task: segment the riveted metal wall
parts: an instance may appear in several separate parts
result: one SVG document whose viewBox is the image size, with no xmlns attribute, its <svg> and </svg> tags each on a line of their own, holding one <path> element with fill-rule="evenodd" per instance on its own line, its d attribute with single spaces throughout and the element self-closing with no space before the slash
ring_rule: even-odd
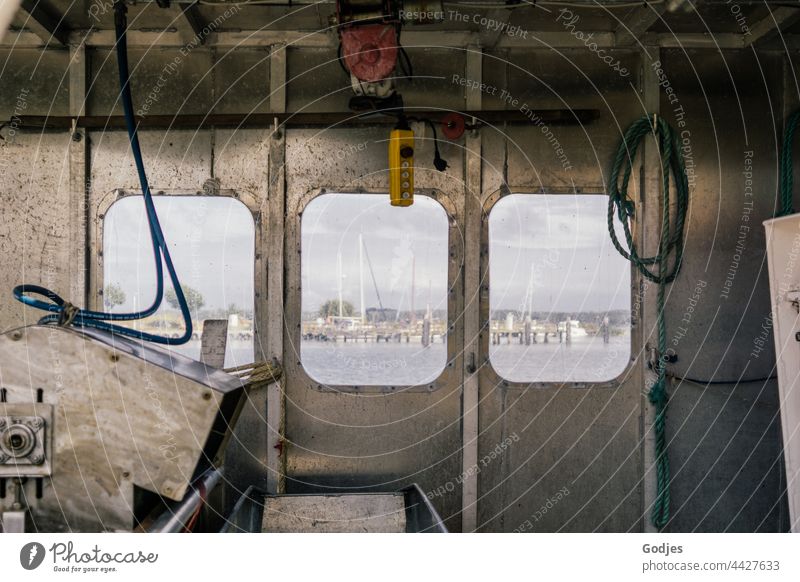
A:
<svg viewBox="0 0 800 582">
<path fill-rule="evenodd" d="M 484 132 L 484 176 L 481 257 L 481 341 L 478 527 L 481 531 L 624 531 L 641 529 L 642 505 L 640 403 L 642 372 L 639 365 L 630 367 L 617 380 L 600 384 L 522 384 L 505 381 L 493 369 L 488 359 L 489 339 L 488 216 L 495 203 L 507 193 L 571 192 L 603 193 L 610 161 L 624 129 L 640 115 L 638 54 L 614 53 L 630 74 L 625 76 L 609 72 L 607 65 L 585 51 L 564 51 L 560 54 L 515 52 L 484 57 L 487 84 L 506 88 L 511 98 L 531 108 L 597 108 L 602 117 L 586 126 L 512 126 Z M 632 329 L 632 357 L 643 349 L 636 328 Z M 551 130 L 568 161 L 566 168 L 547 132 Z M 640 283 L 634 272 L 632 283 L 634 289 Z M 499 100 L 492 94 L 489 103 Z"/>
<path fill-rule="evenodd" d="M 636 51 L 611 52 L 631 74 L 621 75 L 584 49 L 494 51 L 483 58 L 483 82 L 508 91 L 517 106 L 488 91 L 482 95 L 484 108 L 594 108 L 601 116 L 591 124 L 550 127 L 570 162 L 566 169 L 541 125 L 505 124 L 441 145 L 451 167 L 445 175 L 431 168 L 432 144 L 423 138 L 418 153 L 417 185 L 441 196 L 451 220 L 451 282 L 456 282 L 450 302 L 452 366 L 434 391 L 397 394 L 334 393 L 313 389 L 296 360 L 296 324 L 300 315 L 299 232 L 301 204 L 318 190 L 384 192 L 386 128 L 291 129 L 283 133 L 259 128 L 142 131 L 142 147 L 154 190 L 197 191 L 213 176 L 226 191 L 246 194 L 257 218 L 256 305 L 260 339 L 256 353 L 270 354 L 267 329 L 284 360 L 292 359 L 280 393 L 286 396 L 285 418 L 265 427 L 266 394 L 252 395 L 238 431 L 244 444 L 232 462 L 240 464 L 242 477 L 274 491 L 283 487 L 273 453 L 284 437 L 285 491 L 398 488 L 416 480 L 427 493 L 445 487 L 432 501 L 453 531 L 461 529 L 463 347 L 469 342 L 460 326 L 466 308 L 486 323 L 488 295 L 485 213 L 504 192 L 604 192 L 608 169 L 622 132 L 647 110 L 641 97 L 648 60 Z M 664 71 L 688 113 L 697 178 L 687 233 L 689 242 L 682 277 L 673 287 L 668 307 L 669 321 L 681 320 L 698 278 L 709 277 L 701 299 L 721 306 L 713 327 L 708 326 L 709 309 L 698 313 L 680 345 L 672 373 L 702 380 L 736 380 L 769 311 L 760 221 L 770 215 L 775 201 L 775 153 L 789 96 L 785 62 L 775 53 L 732 52 L 661 50 Z M 639 358 L 620 380 L 596 386 L 523 386 L 506 383 L 486 365 L 488 342 L 484 335 L 479 352 L 478 462 L 509 438 L 512 442 L 478 472 L 476 527 L 482 531 L 514 531 L 529 522 L 533 531 L 578 530 L 637 531 L 646 523 L 644 399 L 644 358 Z M 774 383 L 675 385 L 668 418 L 673 472 L 674 530 L 784 530 L 779 434 Z M 116 189 L 139 190 L 124 132 L 89 132 L 86 246 L 93 250 L 84 269 L 65 243 L 75 225 L 69 221 L 70 133 L 26 131 L 2 142 L 2 196 L 0 330 L 35 320 L 40 314 L 22 309 L 10 296 L 11 286 L 24 280 L 66 290 L 85 277 L 90 304 L 97 304 L 99 216 Z M 204 48 L 191 52 L 151 104 L 150 113 L 267 112 L 270 99 L 269 49 L 238 49 L 223 55 Z M 288 51 L 286 99 L 288 111 L 344 111 L 351 91 L 331 49 L 295 49 Z M 408 48 L 418 78 L 403 91 L 408 106 L 464 109 L 466 92 L 451 76 L 468 74 L 464 50 Z M 28 114 L 67 114 L 64 77 L 69 52 L 45 50 L 26 101 Z M 110 52 L 92 48 L 87 86 L 89 114 L 100 115 L 117 110 L 116 67 Z M 729 299 L 719 300 L 742 225 L 744 150 L 753 149 L 753 173 L 757 175 L 755 210 Z M 146 102 L 160 73 L 181 53 L 177 48 L 135 52 L 134 97 L 139 108 Z M 484 236 L 473 257 L 460 237 L 467 231 L 468 156 L 479 154 L 480 210 L 474 215 Z M 747 380 L 770 376 L 773 359 L 769 337 L 764 351 L 744 371 Z M 12 117 L 20 87 L 3 80 L 0 97 L 3 118 Z M 13 52 L 19 81 L 33 69 L 41 51 Z M 481 281 L 480 302 L 466 300 L 462 289 L 466 272 Z M 330 148 L 366 144 L 344 163 L 329 156 Z M 640 354 L 648 342 L 648 330 L 634 330 L 632 354 Z M 660 112 L 676 124 L 674 104 L 662 94 Z"/>
<path fill-rule="evenodd" d="M 451 529 L 459 530 L 460 493 L 455 481 L 460 472 L 461 344 L 463 333 L 458 314 L 462 313 L 462 290 L 463 246 L 458 226 L 463 222 L 463 185 L 433 171 L 416 171 L 416 185 L 423 190 L 430 185 L 435 187 L 426 192 L 443 206 L 449 218 L 448 312 L 452 321 L 447 334 L 448 361 L 438 379 L 420 387 L 338 387 L 330 389 L 315 382 L 303 370 L 300 355 L 300 263 L 301 259 L 300 228 L 304 205 L 324 192 L 362 192 L 363 196 L 387 195 L 385 129 L 335 129 L 322 132 L 314 130 L 290 130 L 287 135 L 286 296 L 286 330 L 284 352 L 287 387 L 286 438 L 287 446 L 287 492 L 354 490 L 396 490 L 416 481 L 428 493 L 443 479 L 455 483 L 436 505 Z M 354 138 L 367 145 L 352 163 L 343 164 L 333 153 Z M 417 147 L 416 159 L 427 160 L 432 157 L 431 146 Z M 453 156 L 453 170 L 457 175 L 461 164 Z"/>
<path fill-rule="evenodd" d="M 23 273 L 63 289 L 68 289 L 70 272 L 69 237 L 69 188 L 68 151 L 69 137 L 66 133 L 41 135 L 37 132 L 23 131 L 13 117 L 29 114 L 45 114 L 64 115 L 68 113 L 68 83 L 64 73 L 70 56 L 67 52 L 45 53 L 35 50 L 5 51 L 0 52 L 0 60 L 3 64 L 3 81 L 0 85 L 0 118 L 10 121 L 0 131 L 0 184 L 2 211 L 0 222 L 0 263 L 5 284 L 0 302 L 0 330 L 36 322 L 38 314 L 26 310 L 10 296 L 11 287 L 23 282 Z"/>
<path fill-rule="evenodd" d="M 770 305 L 763 222 L 776 214 L 777 154 L 781 145 L 784 119 L 783 60 L 779 54 L 733 51 L 715 52 L 666 50 L 661 53 L 665 81 L 676 90 L 671 103 L 662 92 L 661 113 L 681 132 L 681 147 L 694 169 L 691 209 L 686 228 L 687 247 L 682 274 L 670 290 L 667 308 L 670 341 L 679 359 L 668 370 L 676 376 L 700 381 L 672 381 L 668 431 L 672 438 L 674 529 L 681 531 L 781 531 L 788 527 L 783 491 L 785 486 L 771 327 Z M 685 126 L 678 125 L 685 111 Z"/>
</svg>

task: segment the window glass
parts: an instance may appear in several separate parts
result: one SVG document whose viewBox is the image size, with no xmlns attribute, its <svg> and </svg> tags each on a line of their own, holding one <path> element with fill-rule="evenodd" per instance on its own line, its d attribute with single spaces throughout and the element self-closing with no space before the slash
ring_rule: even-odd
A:
<svg viewBox="0 0 800 582">
<path fill-rule="evenodd" d="M 154 201 L 179 279 L 189 302 L 196 337 L 186 344 L 169 348 L 195 359 L 199 359 L 202 322 L 207 319 L 228 319 L 228 339 L 225 358 L 225 367 L 253 362 L 254 288 L 254 224 L 251 213 L 243 204 L 233 198 L 198 196 L 155 196 Z M 105 215 L 104 224 L 103 253 L 104 263 L 103 300 L 105 309 L 112 312 L 130 312 L 148 307 L 153 300 L 156 284 L 152 245 L 142 196 L 128 196 L 114 203 Z M 144 320 L 126 323 L 131 326 L 148 332 L 179 337 L 184 333 L 183 322 L 168 275 L 165 269 L 165 300 L 156 314 Z"/>
<path fill-rule="evenodd" d="M 302 218 L 302 321 L 301 360 L 306 371 L 314 380 L 329 385 L 416 385 L 431 382 L 440 374 L 446 363 L 448 240 L 448 217 L 440 204 L 429 197 L 417 196 L 412 206 L 403 208 L 390 206 L 388 195 L 360 194 L 328 194 L 317 197 L 307 205 Z"/>
<path fill-rule="evenodd" d="M 492 209 L 489 216 L 490 326 L 490 361 L 497 373 L 508 380 L 518 382 L 596 382 L 614 379 L 625 369 L 630 358 L 631 290 L 629 262 L 618 254 L 611 241 L 607 228 L 607 197 L 602 195 L 538 195 L 516 194 L 501 199 Z"/>
</svg>

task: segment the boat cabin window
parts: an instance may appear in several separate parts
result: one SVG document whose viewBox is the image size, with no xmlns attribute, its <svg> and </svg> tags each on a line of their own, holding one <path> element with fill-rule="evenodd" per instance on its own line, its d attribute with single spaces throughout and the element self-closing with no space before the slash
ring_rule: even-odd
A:
<svg viewBox="0 0 800 582">
<path fill-rule="evenodd" d="M 254 262 L 255 230 L 252 215 L 245 205 L 233 198 L 204 196 L 155 196 L 154 201 L 176 270 L 191 311 L 195 335 L 189 343 L 169 348 L 197 360 L 200 356 L 200 339 L 203 321 L 209 319 L 228 319 L 228 337 L 225 356 L 225 367 L 254 362 Z M 111 312 L 130 312 L 147 308 L 153 300 L 156 276 L 153 252 L 142 196 L 126 196 L 113 204 L 105 214 L 103 233 L 103 274 L 102 307 Z M 165 270 L 165 294 L 161 309 L 151 317 L 127 324 L 149 332 L 179 337 L 185 332 L 175 295 Z"/>
<path fill-rule="evenodd" d="M 490 298 L 489 344 L 490 362 L 500 376 L 512 382 L 600 382 L 614 379 L 624 371 L 630 359 L 631 285 L 631 265 L 613 248 L 607 227 L 607 197 L 603 195 L 547 195 L 513 194 L 500 199 L 492 208 L 488 218 Z"/>
<path fill-rule="evenodd" d="M 417 195 L 411 207 L 391 207 L 387 194 L 326 194 L 314 198 L 305 208 L 302 218 L 301 264 L 302 288 L 301 361 L 306 371 L 315 381 L 329 385 L 377 385 L 410 386 L 431 382 L 439 376 L 446 364 L 448 276 L 448 217 L 443 207 L 431 197 Z"/>
</svg>

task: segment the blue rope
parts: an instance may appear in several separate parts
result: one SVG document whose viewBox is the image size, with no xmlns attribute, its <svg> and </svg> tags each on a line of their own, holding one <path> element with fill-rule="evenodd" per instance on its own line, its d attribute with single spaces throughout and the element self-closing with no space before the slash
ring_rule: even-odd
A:
<svg viewBox="0 0 800 582">
<path fill-rule="evenodd" d="M 154 252 L 157 284 L 156 295 L 151 306 L 144 310 L 132 313 L 110 313 L 76 308 L 55 293 L 41 286 L 25 284 L 15 287 L 12 292 L 17 300 L 27 305 L 51 313 L 39 320 L 40 324 L 57 323 L 61 325 L 73 324 L 82 327 L 90 327 L 146 341 L 168 345 L 180 345 L 190 340 L 193 332 L 190 311 L 171 258 L 158 218 L 144 167 L 136 126 L 131 95 L 126 33 L 127 24 L 126 7 L 122 0 L 115 0 L 116 49 L 121 89 L 121 97 L 129 139 L 143 195 Z M 152 315 L 158 310 L 162 302 L 164 291 L 164 279 L 162 257 L 177 297 L 180 310 L 185 323 L 185 333 L 180 338 L 171 338 L 147 333 L 110 323 L 112 321 L 129 321 L 142 319 Z M 45 297 L 47 301 L 32 296 Z"/>
</svg>

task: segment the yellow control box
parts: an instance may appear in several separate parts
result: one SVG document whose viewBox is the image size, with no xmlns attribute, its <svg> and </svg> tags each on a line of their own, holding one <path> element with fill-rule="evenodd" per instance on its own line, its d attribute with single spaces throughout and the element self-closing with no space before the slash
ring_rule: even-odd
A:
<svg viewBox="0 0 800 582">
<path fill-rule="evenodd" d="M 414 188 L 414 132 L 407 129 L 393 129 L 390 135 L 389 146 L 389 181 L 391 206 L 409 206 L 413 204 Z"/>
</svg>

